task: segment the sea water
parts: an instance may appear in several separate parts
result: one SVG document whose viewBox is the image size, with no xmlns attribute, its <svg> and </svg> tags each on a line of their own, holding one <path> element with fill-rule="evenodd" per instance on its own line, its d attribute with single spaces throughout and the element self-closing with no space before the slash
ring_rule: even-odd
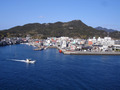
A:
<svg viewBox="0 0 120 90">
<path fill-rule="evenodd" d="M 65 55 L 61 53 L 59 53 L 57 49 L 49 49 L 41 51 L 33 51 L 34 47 L 26 45 L 12 45 L 10 46 L 0 47 L 0 90 L 107 90 L 120 90 L 120 56 L 98 55 Z M 23 62 L 21 61 L 26 59 L 29 58 L 37 61 L 33 64 L 31 64 Z"/>
</svg>

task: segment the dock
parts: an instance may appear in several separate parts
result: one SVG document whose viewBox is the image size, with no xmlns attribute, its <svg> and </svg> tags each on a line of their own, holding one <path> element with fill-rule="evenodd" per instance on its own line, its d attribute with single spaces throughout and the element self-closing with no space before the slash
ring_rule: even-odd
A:
<svg viewBox="0 0 120 90">
<path fill-rule="evenodd" d="M 62 52 L 66 55 L 120 55 L 120 52 L 91 52 L 85 51 L 87 52 L 81 51 L 64 51 Z"/>
<path fill-rule="evenodd" d="M 66 55 L 120 55 L 120 52 L 101 52 L 87 51 L 68 51 L 59 47 L 54 46 L 50 46 L 47 48 L 55 48 L 59 50 L 62 50 L 62 53 Z"/>
</svg>

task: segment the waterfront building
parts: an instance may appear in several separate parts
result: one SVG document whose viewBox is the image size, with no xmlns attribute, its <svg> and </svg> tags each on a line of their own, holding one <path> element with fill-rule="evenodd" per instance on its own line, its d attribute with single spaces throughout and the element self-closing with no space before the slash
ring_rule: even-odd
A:
<svg viewBox="0 0 120 90">
<path fill-rule="evenodd" d="M 48 39 L 44 41 L 43 44 L 45 46 L 50 46 L 50 42 L 51 44 L 50 39 Z"/>
<path fill-rule="evenodd" d="M 114 45 L 113 48 L 115 50 L 120 50 L 120 45 Z"/>
<path fill-rule="evenodd" d="M 93 41 L 90 39 L 88 39 L 88 44 L 89 46 L 93 44 Z"/>
<path fill-rule="evenodd" d="M 74 51 L 76 49 L 76 45 L 72 45 L 74 44 L 70 45 L 70 50 Z"/>
<path fill-rule="evenodd" d="M 116 50 L 120 50 L 120 40 L 115 40 L 115 44 L 113 45 L 113 49 Z"/>
<path fill-rule="evenodd" d="M 62 36 L 61 38 L 60 36 L 60 40 L 68 40 L 69 38 L 70 37 L 66 37 Z"/>
<path fill-rule="evenodd" d="M 61 48 L 66 48 L 67 47 L 67 43 L 64 39 L 61 44 Z"/>
<path fill-rule="evenodd" d="M 120 45 L 120 40 L 115 40 L 115 45 Z"/>
<path fill-rule="evenodd" d="M 115 41 L 110 38 L 112 37 L 104 37 L 104 40 L 103 45 L 106 46 L 111 46 L 115 44 Z"/>
</svg>

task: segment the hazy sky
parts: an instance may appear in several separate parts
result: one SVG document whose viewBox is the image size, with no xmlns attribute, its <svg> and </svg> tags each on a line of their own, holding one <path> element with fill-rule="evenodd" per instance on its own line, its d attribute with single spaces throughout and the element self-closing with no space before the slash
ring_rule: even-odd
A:
<svg viewBox="0 0 120 90">
<path fill-rule="evenodd" d="M 59 21 L 65 22 L 73 20 L 81 20 L 86 24 L 89 26 L 95 27 L 100 26 L 104 27 L 109 28 L 120 30 L 120 0 L 0 0 L 0 30 L 6 29 L 19 25 L 23 25 L 29 23 L 51 23 Z"/>
</svg>

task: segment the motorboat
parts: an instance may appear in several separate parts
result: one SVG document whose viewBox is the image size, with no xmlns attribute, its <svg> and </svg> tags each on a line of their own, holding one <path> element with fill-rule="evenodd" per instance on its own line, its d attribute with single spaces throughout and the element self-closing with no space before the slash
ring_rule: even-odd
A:
<svg viewBox="0 0 120 90">
<path fill-rule="evenodd" d="M 27 59 L 24 61 L 27 63 L 35 63 L 35 60 Z"/>
<path fill-rule="evenodd" d="M 41 51 L 45 49 L 43 48 L 38 48 L 33 50 L 37 51 Z"/>
</svg>

